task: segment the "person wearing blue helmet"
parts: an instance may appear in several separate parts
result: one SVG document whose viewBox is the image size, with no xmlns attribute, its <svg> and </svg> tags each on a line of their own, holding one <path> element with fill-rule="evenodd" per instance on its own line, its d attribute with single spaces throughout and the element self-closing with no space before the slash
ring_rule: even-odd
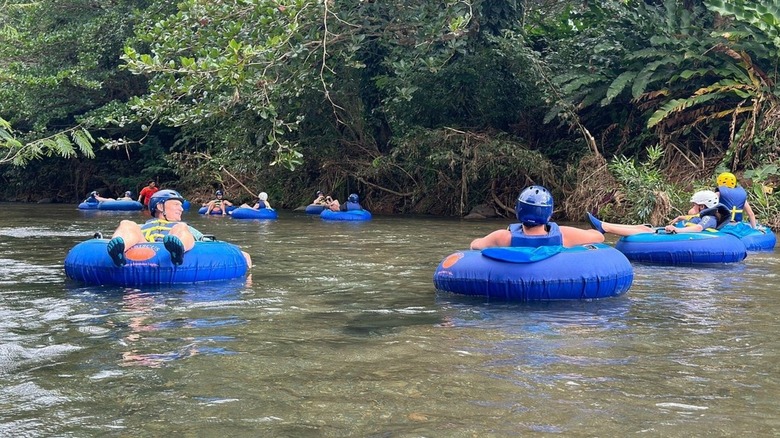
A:
<svg viewBox="0 0 780 438">
<path fill-rule="evenodd" d="M 152 195 L 149 199 L 148 209 L 152 216 L 147 222 L 141 225 L 129 220 L 122 220 L 107 245 L 107 251 L 115 265 L 122 266 L 126 264 L 124 252 L 137 244 L 144 242 L 163 242 L 166 249 L 170 252 L 172 262 L 178 265 L 183 262 L 184 253 L 193 247 L 196 240 L 202 240 L 204 236 L 201 232 L 181 221 L 184 199 L 176 190 L 160 190 Z"/>
<path fill-rule="evenodd" d="M 131 201 L 135 200 L 132 198 L 132 192 L 130 191 L 126 191 L 123 197 L 120 197 L 116 200 L 127 201 Z"/>
<path fill-rule="evenodd" d="M 223 194 L 222 190 L 216 190 L 215 195 L 216 199 L 210 201 L 206 204 L 207 210 L 205 214 L 221 213 L 223 216 L 227 214 L 227 207 L 234 206 L 230 201 L 223 199 L 224 194 Z"/>
<path fill-rule="evenodd" d="M 492 247 L 508 247 L 513 246 L 532 247 L 561 245 L 567 247 L 604 242 L 604 236 L 596 230 L 588 230 L 567 226 L 560 226 L 550 220 L 552 216 L 554 206 L 553 197 L 547 189 L 541 186 L 530 186 L 522 191 L 516 200 L 515 213 L 520 223 L 510 225 L 507 229 L 497 230 L 484 237 L 475 239 L 471 242 L 470 249 L 477 250 Z"/>
<path fill-rule="evenodd" d="M 363 208 L 359 202 L 359 197 L 355 192 L 349 195 L 346 203 L 344 205 L 340 205 L 339 201 L 336 199 L 332 200 L 328 206 L 330 210 L 335 211 L 343 211 L 362 210 Z"/>
<path fill-rule="evenodd" d="M 148 208 L 153 217 L 142 225 L 128 220 L 121 221 L 107 245 L 107 252 L 116 266 L 126 265 L 125 252 L 137 244 L 145 242 L 162 242 L 170 254 L 172 263 L 176 265 L 182 265 L 185 252 L 193 248 L 196 241 L 203 240 L 204 236 L 201 232 L 181 221 L 184 199 L 176 190 L 161 190 L 150 196 Z M 247 263 L 251 268 L 251 260 L 248 254 L 244 252 Z"/>
</svg>

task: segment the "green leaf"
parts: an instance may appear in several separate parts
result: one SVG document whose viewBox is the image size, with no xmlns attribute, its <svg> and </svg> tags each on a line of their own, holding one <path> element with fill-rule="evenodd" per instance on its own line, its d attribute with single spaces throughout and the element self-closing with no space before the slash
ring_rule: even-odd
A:
<svg viewBox="0 0 780 438">
<path fill-rule="evenodd" d="M 629 82 L 631 82 L 637 75 L 637 73 L 633 71 L 627 71 L 622 73 L 610 84 L 606 94 L 606 98 L 601 102 L 601 106 L 606 106 L 625 89 Z"/>
<path fill-rule="evenodd" d="M 653 127 L 673 114 L 681 112 L 689 108 L 711 100 L 723 97 L 723 93 L 716 92 L 690 97 L 686 99 L 673 99 L 667 102 L 659 109 L 654 112 L 649 119 L 647 125 L 648 129 Z"/>
</svg>

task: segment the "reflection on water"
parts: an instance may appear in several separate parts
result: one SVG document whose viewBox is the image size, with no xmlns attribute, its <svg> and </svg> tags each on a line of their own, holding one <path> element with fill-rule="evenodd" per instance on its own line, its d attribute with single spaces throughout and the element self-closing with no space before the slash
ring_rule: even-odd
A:
<svg viewBox="0 0 780 438">
<path fill-rule="evenodd" d="M 0 432 L 4 436 L 180 435 L 283 436 L 625 436 L 775 435 L 779 427 L 775 404 L 780 392 L 777 289 L 780 259 L 775 253 L 754 253 L 743 263 L 713 268 L 675 268 L 635 265 L 634 287 L 624 297 L 590 302 L 503 303 L 433 291 L 432 274 L 441 258 L 467 245 L 471 238 L 505 226 L 504 222 L 465 222 L 428 218 L 376 218 L 369 222 L 339 223 L 282 211 L 278 221 L 238 221 L 189 213 L 187 219 L 203 232 L 240 245 L 257 263 L 250 278 L 168 288 L 127 289 L 78 285 L 64 279 L 62 264 L 66 251 L 95 232 L 110 233 L 122 215 L 83 214 L 71 206 L 10 206 L 0 227 Z M 32 211 L 40 219 L 31 227 Z"/>
<path fill-rule="evenodd" d="M 82 327 L 82 332 L 91 334 L 95 337 L 112 337 L 121 353 L 118 366 L 135 366 L 160 367 L 171 361 L 185 359 L 198 354 L 215 355 L 235 354 L 224 345 L 234 341 L 234 336 L 208 334 L 211 329 L 220 329 L 247 323 L 236 315 L 208 314 L 221 309 L 237 308 L 242 305 L 241 296 L 242 290 L 251 284 L 251 276 L 244 279 L 236 279 L 223 282 L 188 285 L 183 288 L 149 288 L 144 290 L 136 289 L 82 287 L 68 287 L 70 295 L 90 305 L 93 313 L 100 314 L 100 318 L 90 317 L 88 328 Z"/>
</svg>

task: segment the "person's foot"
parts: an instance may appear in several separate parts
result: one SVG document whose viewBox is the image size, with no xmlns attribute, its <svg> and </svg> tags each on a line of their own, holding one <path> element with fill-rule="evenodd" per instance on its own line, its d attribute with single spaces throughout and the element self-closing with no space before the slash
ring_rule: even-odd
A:
<svg viewBox="0 0 780 438">
<path fill-rule="evenodd" d="M 175 236 L 171 235 L 166 235 L 163 239 L 164 247 L 169 251 L 171 258 L 172 263 L 175 265 L 181 265 L 183 262 L 183 256 L 185 251 L 183 244 L 179 238 Z"/>
<path fill-rule="evenodd" d="M 123 266 L 127 263 L 124 255 L 125 248 L 125 244 L 124 240 L 120 237 L 114 237 L 108 242 L 107 247 L 107 251 L 113 262 L 117 266 Z"/>
<path fill-rule="evenodd" d="M 589 212 L 587 212 L 587 216 L 589 221 L 593 228 L 603 234 L 605 233 L 605 232 L 602 226 L 602 221 L 597 218 Z"/>
</svg>

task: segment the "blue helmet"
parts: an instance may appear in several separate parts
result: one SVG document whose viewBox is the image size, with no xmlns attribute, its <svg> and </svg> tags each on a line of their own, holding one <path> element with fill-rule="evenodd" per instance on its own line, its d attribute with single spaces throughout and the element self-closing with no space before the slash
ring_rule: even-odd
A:
<svg viewBox="0 0 780 438">
<path fill-rule="evenodd" d="M 353 193 L 351 194 L 350 194 L 347 200 L 348 202 L 357 203 L 359 202 L 359 198 L 357 194 Z"/>
<path fill-rule="evenodd" d="M 178 192 L 174 190 L 167 189 L 165 190 L 161 190 L 155 193 L 150 197 L 148 206 L 150 213 L 154 216 L 155 214 L 157 204 L 164 203 L 170 200 L 178 200 L 183 203 L 184 199 Z"/>
<path fill-rule="evenodd" d="M 131 197 L 132 193 L 131 191 L 126 191 L 125 194 L 126 197 Z"/>
<path fill-rule="evenodd" d="M 553 213 L 553 197 L 547 189 L 541 186 L 530 186 L 522 191 L 518 197 L 515 208 L 517 217 L 524 225 L 534 226 L 535 225 L 542 225 L 548 223 Z"/>
<path fill-rule="evenodd" d="M 217 190 L 215 194 L 217 196 L 222 196 L 223 194 L 222 190 Z"/>
</svg>

